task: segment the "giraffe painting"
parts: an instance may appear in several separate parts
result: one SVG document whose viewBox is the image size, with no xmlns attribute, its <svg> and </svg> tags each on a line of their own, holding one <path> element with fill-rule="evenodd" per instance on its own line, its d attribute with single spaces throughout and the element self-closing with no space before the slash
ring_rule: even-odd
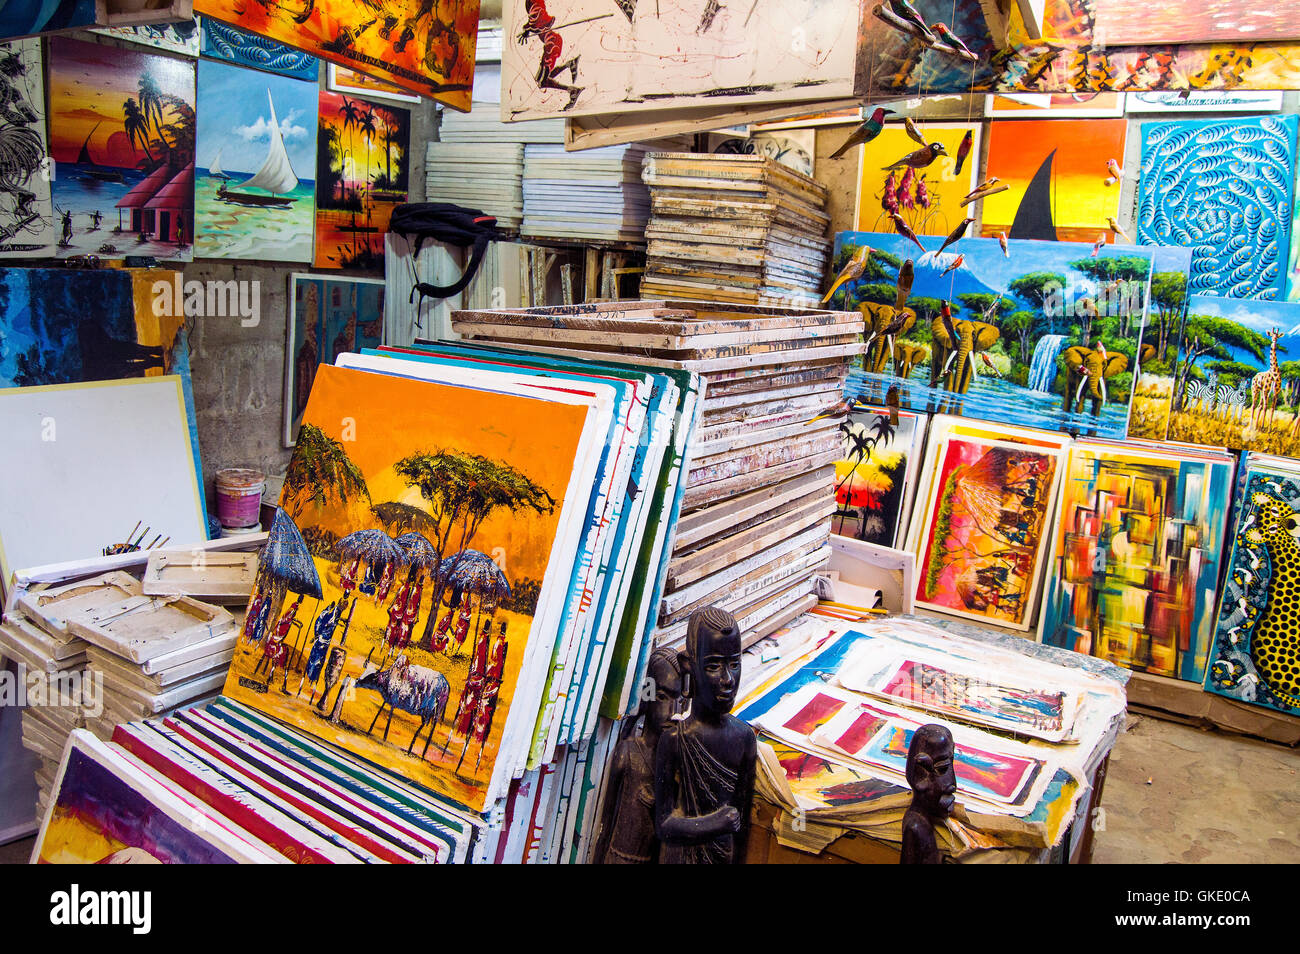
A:
<svg viewBox="0 0 1300 954">
<path fill-rule="evenodd" d="M 1281 381 L 1281 377 L 1277 360 L 1277 343 L 1282 334 L 1281 329 L 1275 328 L 1267 332 L 1270 340 L 1269 368 L 1254 375 L 1251 382 L 1251 417 L 1257 426 L 1262 422 L 1267 411 L 1270 424 L 1275 413 Z"/>
</svg>

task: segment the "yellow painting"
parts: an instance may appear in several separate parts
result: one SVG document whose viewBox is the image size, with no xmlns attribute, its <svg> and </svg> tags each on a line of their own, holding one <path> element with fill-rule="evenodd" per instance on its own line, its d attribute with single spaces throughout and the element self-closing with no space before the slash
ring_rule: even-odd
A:
<svg viewBox="0 0 1300 954">
<path fill-rule="evenodd" d="M 917 235 L 949 235 L 970 212 L 960 204 L 962 199 L 975 188 L 980 156 L 980 128 L 978 123 L 927 123 L 917 127 L 926 143 L 939 143 L 944 152 L 924 167 L 898 163 L 924 147 L 909 136 L 903 125 L 887 125 L 876 138 L 860 147 L 858 194 L 854 228 L 859 231 L 894 232 L 892 213 L 896 212 Z M 965 151 L 962 144 L 968 134 L 972 137 Z"/>
<path fill-rule="evenodd" d="M 325 365 L 318 370 L 228 681 L 224 694 L 404 776 L 476 811 L 484 810 L 527 647 L 560 529 L 561 512 L 588 414 L 586 406 L 531 399 Z M 554 567 L 561 587 L 567 586 L 570 566 Z"/>
</svg>

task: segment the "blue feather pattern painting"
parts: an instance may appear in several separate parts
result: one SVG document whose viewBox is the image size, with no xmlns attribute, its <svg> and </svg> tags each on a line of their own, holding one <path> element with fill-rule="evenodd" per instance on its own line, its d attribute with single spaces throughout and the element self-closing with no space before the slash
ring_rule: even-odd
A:
<svg viewBox="0 0 1300 954">
<path fill-rule="evenodd" d="M 1297 116 L 1268 116 L 1219 121 L 1144 124 L 1138 211 L 1138 243 L 1176 245 L 1193 248 L 1189 293 L 1270 300 L 1284 297 L 1295 170 Z"/>
<path fill-rule="evenodd" d="M 312 82 L 319 82 L 319 58 L 265 37 L 252 34 L 204 16 L 201 21 L 201 52 L 204 56 Z"/>
</svg>

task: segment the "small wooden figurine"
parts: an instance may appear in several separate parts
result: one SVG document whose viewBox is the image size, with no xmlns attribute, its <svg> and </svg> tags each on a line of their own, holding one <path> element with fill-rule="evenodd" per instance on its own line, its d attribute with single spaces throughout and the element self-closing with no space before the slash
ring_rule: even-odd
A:
<svg viewBox="0 0 1300 954">
<path fill-rule="evenodd" d="M 625 733 L 615 750 L 610 766 L 607 789 L 592 861 L 597 864 L 645 864 L 657 862 L 658 842 L 655 831 L 654 792 L 655 754 L 661 735 L 671 723 L 682 690 L 677 651 L 662 648 L 654 651 L 648 662 L 646 689 L 638 714 L 644 720 L 640 735 L 634 734 L 637 718 L 625 720 Z"/>
<path fill-rule="evenodd" d="M 706 607 L 693 613 L 688 624 L 685 649 L 678 658 L 686 678 L 682 694 L 689 699 L 690 710 L 663 733 L 656 755 L 655 788 L 656 830 L 661 844 L 660 863 L 744 863 L 756 769 L 757 741 L 751 728 L 731 714 L 741 672 L 741 633 L 733 615 L 716 607 Z"/>
<path fill-rule="evenodd" d="M 909 747 L 906 765 L 906 779 L 913 791 L 912 801 L 903 818 L 901 864 L 939 864 L 942 860 L 934 830 L 949 814 L 955 801 L 956 781 L 954 766 L 954 745 L 951 733 L 947 727 L 937 724 L 926 724 L 915 730 Z"/>
</svg>

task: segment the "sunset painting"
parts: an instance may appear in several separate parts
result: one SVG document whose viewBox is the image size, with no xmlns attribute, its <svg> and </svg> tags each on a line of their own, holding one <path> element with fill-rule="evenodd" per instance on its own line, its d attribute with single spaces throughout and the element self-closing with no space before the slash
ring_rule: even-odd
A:
<svg viewBox="0 0 1300 954">
<path fill-rule="evenodd" d="M 60 257 L 91 254 L 112 259 L 136 254 L 173 262 L 192 260 L 195 124 L 195 67 L 193 61 L 74 40 L 52 36 L 48 45 L 50 155 L 57 161 L 52 189 Z"/>
</svg>

